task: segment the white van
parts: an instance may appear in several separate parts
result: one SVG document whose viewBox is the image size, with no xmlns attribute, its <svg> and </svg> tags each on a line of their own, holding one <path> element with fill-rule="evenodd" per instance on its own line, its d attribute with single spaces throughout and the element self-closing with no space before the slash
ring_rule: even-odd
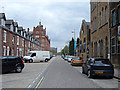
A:
<svg viewBox="0 0 120 90">
<path fill-rule="evenodd" d="M 47 62 L 50 58 L 50 52 L 48 51 L 30 51 L 27 55 L 23 57 L 26 63 L 27 62 L 31 62 L 29 63 L 34 62 L 38 62 L 42 61 Z"/>
</svg>

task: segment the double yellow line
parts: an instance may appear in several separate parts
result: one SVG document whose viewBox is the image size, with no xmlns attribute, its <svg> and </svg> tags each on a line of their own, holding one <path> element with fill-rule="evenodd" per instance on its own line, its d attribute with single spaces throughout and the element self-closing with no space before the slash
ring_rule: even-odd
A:
<svg viewBox="0 0 120 90">
<path fill-rule="evenodd" d="M 36 90 L 43 80 L 44 79 L 44 75 L 36 86 L 34 90 Z"/>
</svg>

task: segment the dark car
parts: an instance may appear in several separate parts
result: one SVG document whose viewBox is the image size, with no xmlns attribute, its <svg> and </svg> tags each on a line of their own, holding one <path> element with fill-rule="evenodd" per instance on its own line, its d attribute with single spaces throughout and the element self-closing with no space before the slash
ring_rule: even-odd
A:
<svg viewBox="0 0 120 90">
<path fill-rule="evenodd" d="M 15 56 L 2 56 L 1 58 L 0 56 L 0 60 L 2 60 L 2 73 L 4 73 L 14 71 L 18 73 L 22 72 L 22 70 L 24 67 L 24 62 L 21 57 Z"/>
<path fill-rule="evenodd" d="M 99 59 L 91 58 L 90 60 L 89 58 L 85 64 L 83 64 L 82 68 L 82 72 L 83 74 L 87 74 L 89 78 L 93 77 L 94 76 L 104 76 L 108 78 L 113 78 L 114 74 L 114 68 L 109 59 Z"/>
</svg>

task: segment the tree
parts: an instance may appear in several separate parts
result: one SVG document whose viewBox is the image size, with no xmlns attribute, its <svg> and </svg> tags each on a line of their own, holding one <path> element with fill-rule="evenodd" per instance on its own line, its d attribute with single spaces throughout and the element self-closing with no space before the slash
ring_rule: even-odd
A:
<svg viewBox="0 0 120 90">
<path fill-rule="evenodd" d="M 69 43 L 69 55 L 74 55 L 74 39 L 72 37 L 72 39 Z"/>
</svg>

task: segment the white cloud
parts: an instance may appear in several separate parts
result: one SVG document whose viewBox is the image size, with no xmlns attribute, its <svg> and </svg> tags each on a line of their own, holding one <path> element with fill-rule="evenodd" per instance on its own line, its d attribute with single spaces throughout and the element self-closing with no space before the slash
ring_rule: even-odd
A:
<svg viewBox="0 0 120 90">
<path fill-rule="evenodd" d="M 85 21 L 89 21 L 89 2 L 54 2 L 50 2 L 48 0 L 44 0 L 49 2 L 46 3 L 47 2 L 39 2 L 35 0 L 31 3 L 32 2 L 17 2 L 16 0 L 9 3 L 4 1 L 8 1 L 7 0 L 3 0 L 2 4 L 5 8 L 5 12 L 8 20 L 8 18 L 10 18 L 15 20 L 19 22 L 19 24 L 23 26 L 24 28 L 28 28 L 28 26 L 31 30 L 33 27 L 38 25 L 38 23 L 40 20 L 41 19 L 43 25 L 46 26 L 47 30 L 47 35 L 50 37 L 51 41 L 51 46 L 57 47 L 59 50 L 65 46 L 66 42 L 68 42 L 73 36 L 73 34 L 71 33 L 75 28 L 76 32 L 76 37 L 80 36 L 79 35 L 80 25 L 82 21 L 83 18 L 87 20 Z"/>
</svg>

